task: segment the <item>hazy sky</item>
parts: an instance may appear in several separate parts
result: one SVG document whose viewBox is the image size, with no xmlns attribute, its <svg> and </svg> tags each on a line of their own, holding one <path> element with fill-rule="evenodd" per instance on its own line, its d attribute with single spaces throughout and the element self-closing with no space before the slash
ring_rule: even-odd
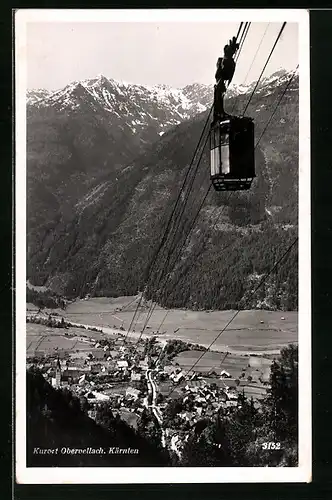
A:
<svg viewBox="0 0 332 500">
<path fill-rule="evenodd" d="M 90 78 L 102 74 L 109 78 L 148 85 L 165 84 L 175 87 L 180 87 L 196 82 L 209 84 L 214 82 L 216 62 L 229 38 L 237 33 L 239 23 L 228 23 L 136 22 L 28 22 L 27 27 L 27 88 L 37 88 L 58 89 L 75 80 Z M 240 55 L 233 82 L 248 83 L 258 77 L 275 40 L 282 23 L 262 23 L 252 23 L 243 49 Z M 298 65 L 298 23 L 287 23 L 282 36 L 273 54 L 265 74 L 270 74 L 280 68 L 293 69 Z M 254 61 L 255 55 L 264 33 L 264 39 Z"/>
</svg>

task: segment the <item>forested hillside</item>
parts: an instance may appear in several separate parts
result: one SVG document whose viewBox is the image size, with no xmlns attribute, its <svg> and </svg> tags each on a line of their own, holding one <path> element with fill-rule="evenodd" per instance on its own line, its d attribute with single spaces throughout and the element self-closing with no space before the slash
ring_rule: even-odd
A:
<svg viewBox="0 0 332 500">
<path fill-rule="evenodd" d="M 79 109 L 74 114 L 45 108 L 29 119 L 35 122 L 28 140 L 28 178 L 30 207 L 28 211 L 28 278 L 36 285 L 47 285 L 57 293 L 72 297 L 89 293 L 97 295 L 132 295 L 143 289 L 149 263 L 163 233 L 207 116 L 207 111 L 170 129 L 158 140 L 143 146 L 115 127 L 107 127 L 98 114 Z M 252 100 L 247 112 L 256 122 L 256 142 L 265 131 L 255 151 L 257 175 L 250 192 L 230 194 L 210 192 L 190 234 L 186 237 L 209 185 L 209 152 L 206 146 L 179 228 L 174 237 L 175 249 L 165 268 L 166 254 L 161 254 L 158 268 L 153 274 L 149 289 L 149 295 L 168 307 L 212 308 L 227 309 L 239 306 L 247 308 L 297 309 L 297 247 L 293 249 L 283 264 L 269 276 L 265 284 L 253 298 L 251 292 L 297 235 L 298 185 L 298 78 L 294 79 L 266 130 L 266 126 L 290 76 L 282 73 L 278 79 L 261 87 Z M 232 97 L 227 104 L 227 110 L 243 110 L 250 93 Z"/>
<path fill-rule="evenodd" d="M 110 411 L 105 412 L 102 406 L 97 411 L 96 422 L 88 417 L 86 409 L 86 398 L 76 398 L 69 390 L 63 389 L 59 391 L 52 388 L 45 380 L 39 370 L 27 370 L 27 466 L 32 467 L 37 467 L 99 466 L 104 467 L 113 466 L 118 467 L 129 466 L 164 466 L 168 464 L 167 456 L 151 443 L 139 435 L 123 421 L 113 416 Z M 64 448 L 84 449 L 89 447 L 97 449 L 101 447 L 105 449 L 105 454 L 72 454 L 60 451 Z M 107 454 L 108 447 L 139 449 L 139 454 Z M 36 447 L 43 449 L 59 449 L 57 454 L 46 454 L 33 453 Z"/>
</svg>

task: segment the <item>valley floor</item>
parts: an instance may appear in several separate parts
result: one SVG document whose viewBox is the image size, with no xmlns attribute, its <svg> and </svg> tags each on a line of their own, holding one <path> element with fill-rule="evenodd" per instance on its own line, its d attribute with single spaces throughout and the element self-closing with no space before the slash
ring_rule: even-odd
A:
<svg viewBox="0 0 332 500">
<path fill-rule="evenodd" d="M 66 386 L 75 397 L 84 398 L 89 408 L 88 415 L 95 420 L 100 404 L 106 401 L 114 413 L 136 430 L 145 411 L 154 415 L 154 429 L 160 429 L 162 446 L 173 451 L 180 457 L 188 436 L 187 427 L 193 428 L 202 418 L 211 418 L 221 411 L 226 415 L 237 407 L 240 394 L 253 398 L 255 406 L 259 405 L 259 400 L 265 397 L 270 383 L 270 369 L 273 358 L 278 358 L 282 347 L 297 342 L 297 312 L 242 311 L 235 316 L 235 311 L 200 311 L 155 309 L 142 336 L 141 335 L 150 307 L 146 303 L 127 335 L 137 305 L 138 297 L 122 297 L 116 299 L 104 298 L 76 300 L 64 310 L 41 310 L 27 303 L 26 347 L 27 367 L 37 367 L 49 383 L 56 387 Z M 168 415 L 173 399 L 182 401 L 182 411 L 170 420 Z M 208 352 L 199 346 L 208 347 L 234 316 L 233 320 Z M 56 363 L 61 360 L 61 374 L 58 382 L 56 376 Z M 148 342 L 153 336 L 157 342 Z"/>
<path fill-rule="evenodd" d="M 250 310 L 240 312 L 213 345 L 213 350 L 233 352 L 237 354 L 260 354 L 271 355 L 279 353 L 281 348 L 290 343 L 298 343 L 298 313 L 293 311 L 279 311 Z M 142 337 L 146 338 L 156 334 L 162 340 L 177 339 L 202 345 L 207 348 L 232 318 L 237 311 L 195 311 L 175 309 L 167 310 L 158 306 L 154 310 Z M 127 332 L 137 305 L 138 297 L 121 297 L 117 298 L 95 298 L 78 300 L 68 305 L 65 311 L 59 310 L 52 310 L 72 323 L 101 327 L 105 334 L 111 334 L 119 330 Z M 134 338 L 140 335 L 149 312 L 148 303 L 138 315 L 131 329 L 130 336 Z M 37 308 L 28 304 L 27 310 Z"/>
</svg>

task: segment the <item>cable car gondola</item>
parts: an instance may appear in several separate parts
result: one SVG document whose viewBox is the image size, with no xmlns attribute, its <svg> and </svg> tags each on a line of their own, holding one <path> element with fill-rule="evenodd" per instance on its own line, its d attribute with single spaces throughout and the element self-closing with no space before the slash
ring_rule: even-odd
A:
<svg viewBox="0 0 332 500">
<path fill-rule="evenodd" d="M 235 62 L 233 58 L 235 53 L 239 47 L 234 36 L 224 48 L 224 56 L 218 59 L 216 75 L 215 75 L 217 82 L 215 86 L 214 99 L 214 116 L 210 131 L 210 146 L 211 180 L 214 189 L 218 191 L 230 191 L 245 190 L 249 189 L 255 176 L 254 143 L 254 124 L 252 119 L 248 117 L 244 117 L 232 116 L 225 113 L 224 108 L 224 97 L 226 90 L 226 82 L 230 83 L 233 77 L 235 69 Z"/>
<path fill-rule="evenodd" d="M 252 119 L 248 117 L 225 116 L 225 118 L 212 123 L 210 133 L 210 150 L 211 172 L 211 179 L 213 186 L 216 191 L 233 191 L 250 189 L 253 180 L 255 176 L 254 141 L 254 124 Z"/>
</svg>

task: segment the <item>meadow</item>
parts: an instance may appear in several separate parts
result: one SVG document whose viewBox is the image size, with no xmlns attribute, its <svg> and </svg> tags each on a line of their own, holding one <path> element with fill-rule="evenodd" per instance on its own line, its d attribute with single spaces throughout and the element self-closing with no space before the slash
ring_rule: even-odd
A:
<svg viewBox="0 0 332 500">
<path fill-rule="evenodd" d="M 26 349 L 27 357 L 31 357 L 37 354 L 49 356 L 56 354 L 67 353 L 78 357 L 86 352 L 91 352 L 96 342 L 102 338 L 107 338 L 110 336 L 103 333 L 87 331 L 83 329 L 71 327 L 67 329 L 51 328 L 40 324 L 26 323 Z M 89 337 L 93 338 L 90 342 Z"/>
<path fill-rule="evenodd" d="M 220 336 L 214 344 L 212 349 L 221 351 L 226 350 L 240 354 L 253 353 L 264 354 L 277 354 L 282 347 L 290 343 L 297 343 L 298 337 L 298 312 L 286 312 L 255 310 L 239 312 L 229 326 Z M 208 346 L 225 327 L 234 316 L 237 311 L 193 311 L 180 309 L 166 310 L 158 306 L 153 312 L 143 336 L 150 336 L 158 332 L 164 339 L 175 338 Z M 56 311 L 67 319 L 74 322 L 112 329 L 129 328 L 138 301 L 138 297 L 120 297 L 118 298 L 94 298 L 77 300 L 69 305 L 65 311 Z M 141 309 L 131 329 L 137 334 L 142 331 L 150 307 L 146 306 Z"/>
<path fill-rule="evenodd" d="M 244 356 L 240 356 L 218 352 L 208 352 L 204 353 L 201 351 L 193 351 L 184 351 L 174 358 L 174 363 L 178 363 L 183 370 L 188 371 L 196 362 L 193 372 L 200 372 L 203 374 L 215 371 L 220 374 L 221 370 L 225 370 L 233 377 L 238 377 L 247 366 L 248 364 L 248 357 Z"/>
</svg>

